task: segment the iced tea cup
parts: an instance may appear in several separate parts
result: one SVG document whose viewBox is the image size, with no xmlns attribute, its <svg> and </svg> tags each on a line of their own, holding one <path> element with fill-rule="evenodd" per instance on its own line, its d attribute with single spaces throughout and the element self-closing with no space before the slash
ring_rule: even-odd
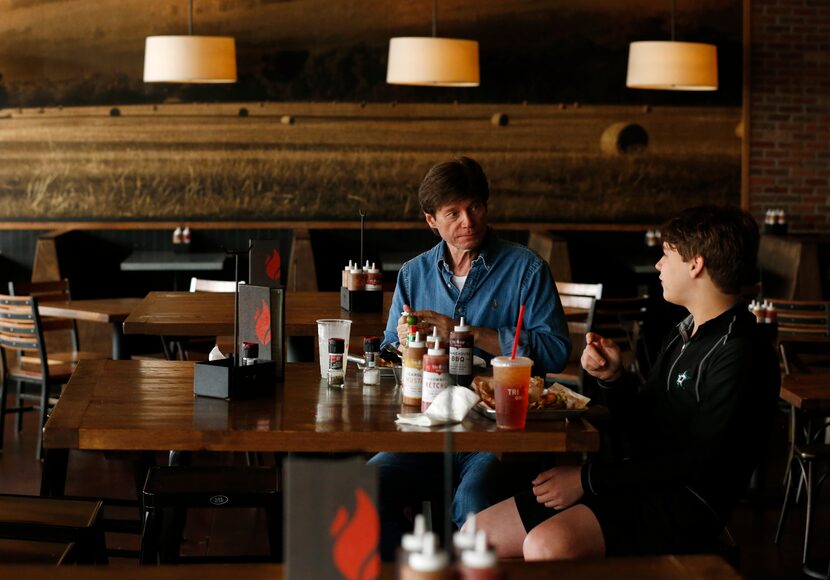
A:
<svg viewBox="0 0 830 580">
<path fill-rule="evenodd" d="M 528 406 L 528 391 L 533 361 L 525 357 L 519 357 L 512 359 L 506 356 L 499 356 L 490 360 L 494 370 L 495 393 L 496 421 L 497 428 L 507 430 L 523 430 L 525 426 Z"/>
<path fill-rule="evenodd" d="M 349 351 L 349 346 L 350 332 L 352 321 L 347 319 L 322 319 L 316 321 L 318 330 L 318 347 L 321 378 L 327 378 L 329 361 L 328 352 L 328 340 L 331 338 L 340 338 L 344 340 L 344 364 Z"/>
</svg>

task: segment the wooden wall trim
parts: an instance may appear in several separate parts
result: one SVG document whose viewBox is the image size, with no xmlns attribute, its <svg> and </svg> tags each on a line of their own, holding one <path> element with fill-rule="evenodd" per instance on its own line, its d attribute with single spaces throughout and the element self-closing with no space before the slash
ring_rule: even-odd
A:
<svg viewBox="0 0 830 580">
<path fill-rule="evenodd" d="M 192 229 L 334 229 L 360 229 L 359 221 L 213 221 L 150 221 L 144 222 L 100 221 L 56 222 L 24 221 L 0 222 L 0 230 L 156 230 L 174 229 L 179 226 L 187 225 Z M 554 231 L 618 231 L 641 232 L 659 227 L 659 224 L 623 224 L 538 222 L 491 222 L 494 227 L 500 230 Z M 367 221 L 365 225 L 366 229 L 379 230 L 408 230 L 427 228 L 423 221 Z"/>
</svg>

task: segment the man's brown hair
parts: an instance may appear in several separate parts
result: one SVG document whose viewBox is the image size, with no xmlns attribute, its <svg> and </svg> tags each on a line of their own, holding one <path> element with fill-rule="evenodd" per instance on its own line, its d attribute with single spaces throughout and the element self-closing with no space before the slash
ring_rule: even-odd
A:
<svg viewBox="0 0 830 580">
<path fill-rule="evenodd" d="M 742 286 L 758 282 L 757 257 L 759 242 L 759 230 L 756 222 L 750 214 L 736 207 L 715 206 L 709 205 L 686 209 L 675 217 L 667 221 L 661 228 L 662 241 L 677 251 L 685 262 L 696 256 L 703 257 L 705 267 L 713 281 L 722 292 L 729 294 L 739 294 Z"/>
<path fill-rule="evenodd" d="M 434 216 L 437 209 L 450 203 L 470 199 L 476 199 L 486 206 L 489 195 L 489 185 L 481 167 L 476 161 L 464 156 L 449 161 L 440 163 L 432 167 L 426 174 L 419 188 L 418 196 L 421 207 L 424 212 Z"/>
</svg>

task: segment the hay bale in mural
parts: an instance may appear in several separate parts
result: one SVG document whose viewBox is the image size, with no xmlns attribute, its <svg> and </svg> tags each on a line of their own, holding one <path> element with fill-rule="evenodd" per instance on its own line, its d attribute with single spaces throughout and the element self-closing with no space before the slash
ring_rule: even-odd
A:
<svg viewBox="0 0 830 580">
<path fill-rule="evenodd" d="M 649 138 L 648 134 L 644 128 L 636 123 L 622 122 L 617 122 L 606 128 L 603 132 L 600 141 L 600 147 L 603 152 L 610 155 L 631 154 L 641 153 L 645 151 L 648 145 Z"/>
<path fill-rule="evenodd" d="M 295 117 L 291 115 L 283 115 L 280 119 L 280 123 L 284 125 L 293 125 L 295 122 Z"/>
<path fill-rule="evenodd" d="M 507 126 L 509 123 L 509 116 L 505 113 L 497 112 L 492 115 L 490 121 L 493 126 Z"/>
<path fill-rule="evenodd" d="M 117 107 L 112 107 L 109 112 L 109 116 L 112 117 L 119 117 L 121 116 L 121 112 L 119 108 Z"/>
<path fill-rule="evenodd" d="M 243 107 L 239 109 L 238 114 L 239 117 L 248 117 L 249 115 L 249 111 L 247 108 Z"/>
</svg>

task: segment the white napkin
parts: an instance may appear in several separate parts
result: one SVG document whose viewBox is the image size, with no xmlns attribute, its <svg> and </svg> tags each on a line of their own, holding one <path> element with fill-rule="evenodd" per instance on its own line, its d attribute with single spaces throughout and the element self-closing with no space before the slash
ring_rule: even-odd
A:
<svg viewBox="0 0 830 580">
<path fill-rule="evenodd" d="M 404 425 L 431 426 L 462 422 L 466 416 L 479 399 L 478 395 L 470 389 L 459 386 L 451 386 L 439 393 L 425 413 L 402 413 L 397 415 L 396 423 Z"/>
<path fill-rule="evenodd" d="M 213 347 L 213 349 L 209 352 L 208 359 L 210 361 L 220 360 L 226 358 L 224 354 L 222 353 L 217 345 Z"/>
</svg>

